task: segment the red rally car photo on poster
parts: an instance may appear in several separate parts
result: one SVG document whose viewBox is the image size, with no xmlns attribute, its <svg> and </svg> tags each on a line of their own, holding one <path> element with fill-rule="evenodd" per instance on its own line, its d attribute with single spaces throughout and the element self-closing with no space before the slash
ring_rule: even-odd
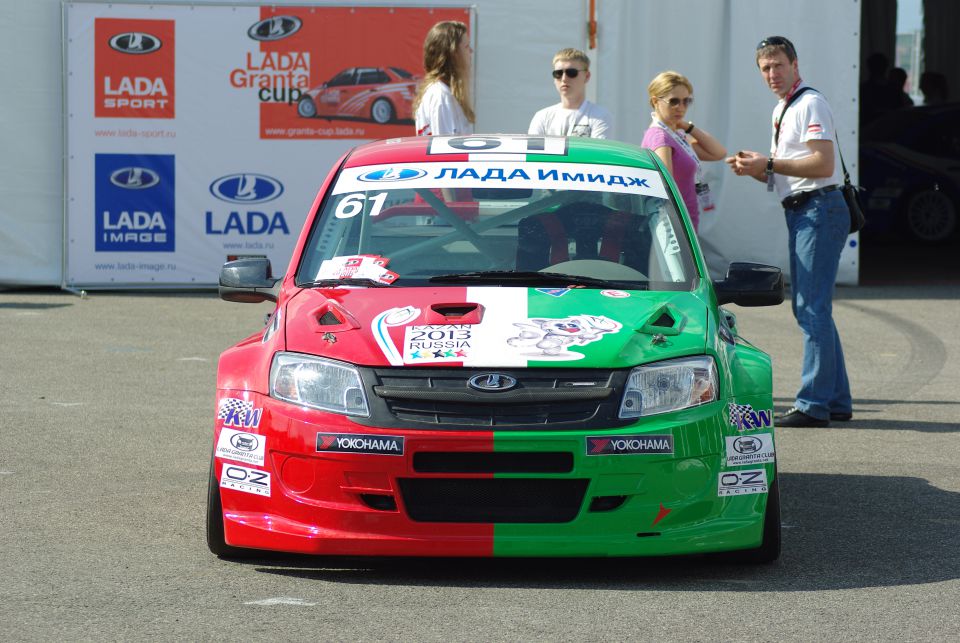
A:
<svg viewBox="0 0 960 643">
<path fill-rule="evenodd" d="M 284 275 L 274 279 L 268 258 L 250 257 L 227 262 L 220 271 L 220 297 L 228 301 L 275 304 L 266 326 L 222 353 L 219 362 L 206 520 L 208 549 L 219 556 L 240 557 L 260 549 L 321 555 L 518 557 L 645 556 L 731 552 L 741 561 L 769 563 L 780 555 L 780 501 L 774 435 L 771 358 L 739 335 L 736 315 L 723 305 L 766 306 L 783 302 L 783 277 L 778 267 L 733 262 L 723 279 L 711 279 L 677 187 L 654 154 L 626 143 L 578 138 L 478 135 L 392 139 L 358 146 L 342 156 L 322 183 Z"/>
<path fill-rule="evenodd" d="M 400 121 L 413 121 L 412 105 L 419 79 L 409 72 L 397 67 L 357 67 L 343 70 L 328 81 L 319 86 L 306 91 L 299 100 L 296 108 L 299 116 L 306 118 L 320 117 L 369 119 L 378 124 L 385 124 Z"/>
</svg>

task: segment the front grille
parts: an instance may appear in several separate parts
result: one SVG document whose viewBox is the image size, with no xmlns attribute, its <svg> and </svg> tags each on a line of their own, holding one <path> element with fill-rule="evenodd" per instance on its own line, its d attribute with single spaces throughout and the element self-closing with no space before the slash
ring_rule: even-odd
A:
<svg viewBox="0 0 960 643">
<path fill-rule="evenodd" d="M 458 369 L 407 368 L 363 368 L 361 372 L 371 408 L 371 418 L 354 420 L 380 427 L 456 430 L 499 429 L 592 429 L 622 426 L 630 423 L 617 417 L 622 392 L 628 374 L 627 370 L 578 369 Z M 472 376 L 494 372 L 514 378 L 518 382 L 511 390 L 490 392 L 474 390 L 467 384 Z"/>
<path fill-rule="evenodd" d="M 416 452 L 413 457 L 414 472 L 423 473 L 570 473 L 573 469 L 573 454 L 569 452 Z"/>
<path fill-rule="evenodd" d="M 572 521 L 580 511 L 588 483 L 585 479 L 424 479 L 398 479 L 405 510 L 411 519 L 418 522 L 503 523 L 562 523 Z"/>
</svg>

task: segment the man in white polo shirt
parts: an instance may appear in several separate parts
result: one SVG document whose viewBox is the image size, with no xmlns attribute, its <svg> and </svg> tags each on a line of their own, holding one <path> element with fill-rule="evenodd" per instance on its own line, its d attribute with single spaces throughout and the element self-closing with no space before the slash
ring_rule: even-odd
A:
<svg viewBox="0 0 960 643">
<path fill-rule="evenodd" d="M 750 176 L 766 184 L 769 191 L 776 190 L 783 205 L 788 229 L 793 313 L 803 334 L 803 357 L 801 383 L 794 406 L 776 420 L 776 425 L 783 427 L 826 427 L 832 421 L 846 421 L 852 419 L 852 402 L 840 338 L 832 317 L 832 296 L 841 252 L 848 236 L 850 216 L 842 194 L 839 168 L 835 160 L 835 131 L 831 107 L 820 93 L 804 84 L 799 74 L 796 50 L 789 40 L 779 35 L 763 39 L 757 47 L 756 61 L 765 82 L 780 99 L 773 113 L 773 134 L 770 155 L 744 150 L 726 160 L 735 174 Z"/>
<path fill-rule="evenodd" d="M 569 48 L 560 50 L 554 57 L 552 74 L 562 102 L 538 111 L 534 116 L 528 128 L 528 134 L 533 135 L 590 137 L 603 139 L 612 137 L 612 118 L 607 110 L 586 100 L 586 84 L 590 78 L 589 59 L 585 53 L 576 49 Z"/>
</svg>

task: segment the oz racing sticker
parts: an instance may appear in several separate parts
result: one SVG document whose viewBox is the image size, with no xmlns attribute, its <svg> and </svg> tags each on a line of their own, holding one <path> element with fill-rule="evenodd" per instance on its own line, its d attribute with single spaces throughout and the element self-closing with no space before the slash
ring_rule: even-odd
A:
<svg viewBox="0 0 960 643">
<path fill-rule="evenodd" d="M 264 461 L 266 438 L 263 436 L 227 428 L 223 428 L 220 433 L 215 454 L 218 457 L 262 466 Z"/>
<path fill-rule="evenodd" d="M 726 466 L 752 465 L 775 462 L 775 453 L 773 435 L 769 433 L 752 434 L 726 437 Z"/>
<path fill-rule="evenodd" d="M 339 452 L 402 456 L 404 452 L 404 438 L 399 436 L 351 434 L 334 434 L 318 433 L 316 440 L 316 452 Z"/>
<path fill-rule="evenodd" d="M 718 479 L 718 496 L 735 496 L 766 493 L 768 489 L 765 469 L 726 471 L 720 473 Z"/>
<path fill-rule="evenodd" d="M 224 464 L 220 480 L 220 487 L 239 491 L 256 495 L 269 497 L 271 493 L 270 488 L 270 472 L 259 470 L 231 464 Z"/>
</svg>

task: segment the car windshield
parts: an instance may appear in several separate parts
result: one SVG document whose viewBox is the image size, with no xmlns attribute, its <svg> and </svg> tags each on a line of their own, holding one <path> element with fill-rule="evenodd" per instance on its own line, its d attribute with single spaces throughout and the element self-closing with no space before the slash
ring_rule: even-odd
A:
<svg viewBox="0 0 960 643">
<path fill-rule="evenodd" d="M 640 289 L 647 290 L 692 290 L 699 280 L 689 240 L 674 201 L 658 172 L 623 166 L 575 163 L 464 162 L 358 166 L 343 169 L 322 205 L 322 211 L 312 228 L 296 277 L 300 286 L 382 286 L 399 287 L 450 284 Z"/>
</svg>

